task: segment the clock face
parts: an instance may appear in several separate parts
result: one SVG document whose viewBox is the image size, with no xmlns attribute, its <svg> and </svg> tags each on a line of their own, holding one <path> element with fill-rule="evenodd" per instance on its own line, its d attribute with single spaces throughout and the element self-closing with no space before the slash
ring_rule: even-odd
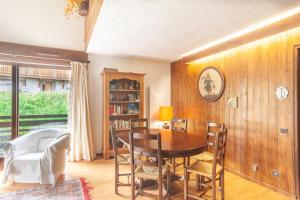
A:
<svg viewBox="0 0 300 200">
<path fill-rule="evenodd" d="M 200 73 L 198 81 L 198 87 L 200 95 L 203 99 L 209 102 L 213 102 L 219 99 L 222 94 L 224 90 L 224 77 L 223 75 L 217 68 L 213 67 L 207 67 Z"/>
</svg>

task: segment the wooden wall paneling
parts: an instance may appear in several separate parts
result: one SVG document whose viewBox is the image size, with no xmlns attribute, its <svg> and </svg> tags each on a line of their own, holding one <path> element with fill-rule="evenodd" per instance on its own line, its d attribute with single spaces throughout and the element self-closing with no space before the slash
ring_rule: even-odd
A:
<svg viewBox="0 0 300 200">
<path fill-rule="evenodd" d="M 241 109 L 240 108 L 239 101 L 241 101 L 241 96 L 242 76 L 241 72 L 243 65 L 242 67 L 241 59 L 242 55 L 240 51 L 235 51 L 235 83 L 233 87 L 235 87 L 235 95 L 238 99 L 238 108 L 232 108 L 232 109 L 235 113 L 234 127 L 235 131 L 234 146 L 234 167 L 235 171 L 240 172 L 240 159 L 241 151 L 240 138 L 242 133 L 241 132 L 241 126 L 243 122 L 242 117 Z"/>
<path fill-rule="evenodd" d="M 177 99 L 177 116 L 174 116 L 179 118 L 182 117 L 183 103 L 183 92 L 182 94 L 184 86 L 184 85 L 182 73 L 183 71 L 183 65 L 180 63 L 182 62 L 181 60 L 178 64 L 177 68 L 178 76 L 178 85 L 179 85 L 177 89 L 178 96 Z"/>
<path fill-rule="evenodd" d="M 177 63 L 178 70 L 174 71 L 178 76 L 174 84 L 178 86 L 177 95 L 172 95 L 174 107 L 178 105 L 181 110 L 186 109 L 188 110 L 187 114 L 192 117 L 193 125 L 189 129 L 198 134 L 205 133 L 206 124 L 208 120 L 218 120 L 225 123 L 228 130 L 228 140 L 226 152 L 226 167 L 246 177 L 251 178 L 263 184 L 269 184 L 281 191 L 287 192 L 290 194 L 295 194 L 295 181 L 293 180 L 295 175 L 294 144 L 295 137 L 294 130 L 295 103 L 294 82 L 295 59 L 294 52 L 295 45 L 300 45 L 300 27 L 289 31 L 233 49 L 229 50 L 218 55 L 213 55 L 208 58 L 203 58 L 195 63 L 191 63 L 188 67 L 187 71 L 183 71 L 185 66 L 184 59 Z M 216 66 L 223 71 L 226 82 L 225 90 L 221 98 L 216 103 L 207 103 L 201 99 L 198 93 L 197 83 L 200 72 L 208 65 Z M 279 101 L 275 96 L 275 90 L 280 85 L 284 85 L 288 87 L 290 93 L 288 99 Z M 238 109 L 230 109 L 227 105 L 228 97 L 238 96 Z M 272 169 L 278 169 L 282 175 L 278 177 L 272 175 Z M 289 132 L 285 135 L 280 133 L 280 128 L 288 128 Z M 258 171 L 254 173 L 252 169 L 252 164 L 259 164 Z M 183 95 L 188 95 L 195 92 L 195 96 L 191 94 L 186 100 L 182 99 Z"/>
<path fill-rule="evenodd" d="M 259 46 L 255 43 L 249 46 L 248 59 L 248 94 L 249 92 L 248 99 L 248 125 L 249 123 L 248 129 L 247 142 L 248 140 L 246 151 L 247 149 L 247 160 L 248 168 L 246 171 L 248 176 L 255 178 L 259 178 L 260 172 L 258 169 L 255 173 L 252 169 L 252 165 L 260 165 L 258 158 L 256 154 L 260 154 L 259 149 L 259 141 L 260 135 L 261 105 L 260 99 L 261 93 L 261 75 L 259 63 L 260 55 L 260 50 Z"/>
<path fill-rule="evenodd" d="M 231 165 L 232 164 L 231 168 L 235 170 L 238 170 L 239 164 L 239 160 L 237 154 L 241 153 L 238 151 L 240 151 L 239 144 L 235 142 L 238 141 L 239 136 L 238 135 L 236 127 L 237 119 L 236 120 L 237 114 L 236 115 L 237 109 L 233 108 L 229 108 L 230 116 L 230 127 L 232 155 L 231 154 L 232 161 Z M 230 97 L 235 97 L 237 96 L 236 85 L 240 83 L 236 83 L 238 74 L 236 72 L 238 67 L 237 64 L 238 55 L 236 49 L 234 49 L 233 51 L 232 49 L 232 54 L 231 59 L 232 57 L 231 66 L 231 72 L 230 77 L 231 75 L 230 88 Z"/>
<path fill-rule="evenodd" d="M 291 188 L 288 187 L 288 179 L 293 177 L 289 177 L 290 165 L 293 160 L 292 156 L 293 148 L 290 144 L 291 140 L 289 139 L 292 133 L 284 134 L 280 133 L 280 128 L 287 128 L 287 120 L 288 112 L 287 114 L 288 103 L 288 99 L 283 100 L 278 100 L 278 160 L 278 169 L 280 173 L 279 178 L 279 183 L 278 187 L 283 190 L 290 192 Z M 278 86 L 287 86 L 287 70 L 286 51 L 287 53 L 286 46 L 286 38 L 285 34 L 280 34 L 278 48 L 280 48 L 280 54 L 278 57 Z M 287 90 L 292 91 L 292 86 Z"/>
<path fill-rule="evenodd" d="M 268 174 L 270 170 L 268 166 L 268 139 L 269 135 L 268 128 L 269 112 L 268 108 L 269 96 L 268 90 L 269 86 L 269 68 L 268 59 L 269 45 L 269 41 L 264 39 L 261 43 L 261 53 L 259 65 L 261 72 L 261 122 L 260 120 L 261 125 L 260 138 L 256 138 L 260 141 L 259 146 L 260 146 L 259 150 L 260 152 L 258 155 L 260 176 L 260 180 L 266 183 L 268 183 Z"/>
<path fill-rule="evenodd" d="M 273 169 L 277 169 L 278 165 L 278 149 L 277 151 L 278 145 L 277 147 L 278 141 L 278 131 L 277 127 L 278 121 L 278 113 L 277 111 L 278 107 L 276 98 L 274 94 L 275 91 L 277 86 L 278 78 L 278 61 L 277 61 L 279 54 L 278 50 L 280 49 L 276 48 L 278 43 L 277 38 L 272 38 L 270 39 L 269 50 L 268 62 L 269 68 L 269 106 L 268 110 L 269 114 L 268 129 L 269 133 L 268 146 L 269 150 L 268 155 L 268 166 L 270 171 L 269 171 L 267 175 L 269 176 L 269 183 L 272 185 L 277 186 L 278 184 L 278 178 L 272 175 L 272 171 Z"/>
<path fill-rule="evenodd" d="M 189 96 L 188 91 L 189 86 L 188 82 L 187 71 L 188 67 L 185 65 L 183 65 L 182 70 L 182 76 L 183 86 L 185 86 L 181 88 L 182 90 L 182 102 L 184 106 L 185 104 L 185 106 L 182 110 L 182 118 L 187 118 L 188 114 L 188 111 L 190 106 L 188 100 Z"/>
<path fill-rule="evenodd" d="M 260 168 L 264 165 L 263 160 L 264 160 L 263 153 L 267 148 L 266 146 L 263 146 L 263 142 L 264 136 L 262 130 L 262 95 L 264 92 L 262 87 L 262 83 L 265 77 L 262 76 L 262 69 L 263 59 L 262 55 L 263 49 L 261 43 L 255 43 L 254 56 L 254 64 L 255 68 L 253 87 L 254 85 L 254 93 L 256 93 L 255 99 L 254 100 L 253 105 L 252 105 L 255 111 L 253 117 L 255 128 L 253 138 L 251 138 L 255 141 L 252 148 L 253 156 L 253 162 L 258 164 L 259 165 L 259 169 L 258 170 L 255 174 L 255 178 L 261 181 L 262 181 L 263 177 L 263 172 Z"/>
<path fill-rule="evenodd" d="M 194 69 L 195 73 L 194 78 L 194 84 L 196 84 L 196 93 L 195 97 L 196 105 L 195 113 L 196 117 L 195 126 L 196 129 L 194 131 L 195 133 L 200 134 L 205 132 L 205 127 L 204 123 L 206 122 L 207 118 L 206 113 L 207 115 L 207 108 L 204 102 L 201 98 L 198 88 L 198 79 L 200 74 L 203 69 L 203 65 L 205 64 L 197 64 Z M 205 139 L 205 137 L 203 134 L 203 139 Z"/>
<path fill-rule="evenodd" d="M 187 73 L 188 91 L 187 90 L 188 103 L 189 107 L 188 108 L 187 114 L 188 123 L 188 127 L 187 127 L 189 132 L 191 132 L 193 129 L 193 122 L 194 114 L 193 109 L 194 107 L 193 102 L 195 93 L 194 92 L 194 84 L 193 75 L 193 70 L 187 65 L 186 64 Z"/>
<path fill-rule="evenodd" d="M 246 55 L 247 52 L 245 48 L 242 48 L 241 52 L 238 53 L 240 53 L 237 64 L 239 65 L 239 70 L 240 76 L 239 74 L 240 80 L 236 83 L 238 83 L 238 91 L 240 92 L 238 102 L 238 113 L 239 113 L 237 118 L 239 131 L 240 131 L 240 137 L 238 141 L 236 141 L 240 146 L 240 168 L 238 172 L 242 174 L 246 174 L 246 171 L 248 167 L 248 163 L 246 161 L 246 151 L 248 132 L 248 79 L 248 63 L 246 58 L 245 60 L 243 55 Z"/>
<path fill-rule="evenodd" d="M 230 56 L 232 55 L 232 51 L 231 51 L 224 53 L 224 66 L 225 64 L 224 70 L 223 72 L 225 77 L 226 83 L 225 90 L 223 94 L 224 98 L 224 113 L 225 111 L 224 120 L 225 125 L 228 130 L 227 144 L 226 149 L 226 156 L 225 163 L 227 168 L 233 169 L 233 165 L 232 160 L 233 160 L 232 156 L 233 154 L 231 145 L 232 145 L 231 139 L 232 137 L 231 133 L 230 120 L 230 110 L 228 106 L 227 105 L 228 100 L 230 97 L 230 91 L 231 79 L 231 75 L 230 75 L 232 71 L 231 64 L 232 63 L 231 60 Z"/>
<path fill-rule="evenodd" d="M 171 104 L 173 107 L 173 111 L 175 117 L 177 113 L 177 90 L 178 84 L 171 84 Z M 170 68 L 171 66 L 171 83 L 176 83 L 177 81 L 177 76 L 178 74 L 176 70 L 177 70 L 177 62 L 172 62 Z"/>
<path fill-rule="evenodd" d="M 176 89 L 175 87 L 176 91 L 175 94 L 178 96 L 174 99 L 176 99 L 175 109 L 174 116 L 177 116 L 178 114 L 178 106 L 179 108 L 178 104 L 178 100 L 179 92 L 178 94 L 179 90 L 179 85 L 180 84 L 176 84 Z M 176 62 L 174 66 L 175 68 L 176 75 L 175 77 L 176 83 L 178 83 L 180 77 L 179 76 L 179 67 L 181 66 L 180 63 Z"/>
</svg>

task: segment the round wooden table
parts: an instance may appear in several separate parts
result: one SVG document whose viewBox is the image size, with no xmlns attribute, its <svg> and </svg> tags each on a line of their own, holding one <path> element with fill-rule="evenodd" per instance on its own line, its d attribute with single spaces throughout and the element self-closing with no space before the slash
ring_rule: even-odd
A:
<svg viewBox="0 0 300 200">
<path fill-rule="evenodd" d="M 162 156 L 162 157 L 166 158 L 183 157 L 188 157 L 193 156 L 205 151 L 206 149 L 206 142 L 201 136 L 193 134 L 176 131 L 156 129 L 150 129 L 147 131 L 142 131 L 143 133 L 147 133 L 154 134 L 159 133 L 161 134 Z M 128 145 L 129 145 L 129 133 L 127 132 L 119 132 L 118 135 L 119 139 L 124 143 Z M 153 149 L 157 148 L 156 146 L 150 143 L 143 142 L 143 147 L 147 146 L 147 148 Z"/>
</svg>

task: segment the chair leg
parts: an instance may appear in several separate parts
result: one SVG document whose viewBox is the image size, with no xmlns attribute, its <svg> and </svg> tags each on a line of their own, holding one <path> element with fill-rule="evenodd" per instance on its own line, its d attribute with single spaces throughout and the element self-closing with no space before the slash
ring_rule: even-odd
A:
<svg viewBox="0 0 300 200">
<path fill-rule="evenodd" d="M 184 200 L 188 200 L 188 172 L 186 168 L 184 170 Z"/>
<path fill-rule="evenodd" d="M 199 191 L 200 191 L 200 175 L 197 174 L 196 177 L 196 190 Z"/>
<path fill-rule="evenodd" d="M 162 200 L 162 180 L 160 177 L 158 180 L 158 200 Z"/>
<path fill-rule="evenodd" d="M 216 200 L 216 179 L 214 176 L 212 179 L 212 199 L 215 200 Z"/>
<path fill-rule="evenodd" d="M 139 188 L 139 194 L 142 194 L 143 192 L 143 182 L 144 182 L 142 178 L 140 179 Z"/>
<path fill-rule="evenodd" d="M 205 177 L 204 176 L 200 176 L 200 183 L 199 187 L 200 185 L 200 190 L 203 190 L 204 188 L 205 187 L 201 184 L 205 183 Z"/>
<path fill-rule="evenodd" d="M 167 199 L 169 200 L 170 198 L 170 197 L 171 193 L 170 195 L 171 189 L 171 176 L 169 172 L 167 175 Z"/>
<path fill-rule="evenodd" d="M 176 159 L 174 158 L 172 158 L 173 171 L 175 174 L 176 170 Z"/>
<path fill-rule="evenodd" d="M 119 176 L 119 170 L 117 164 L 115 166 L 115 194 L 118 194 L 118 190 Z"/>
<path fill-rule="evenodd" d="M 135 178 L 133 173 L 132 172 L 131 181 L 131 200 L 135 200 Z"/>
<path fill-rule="evenodd" d="M 225 193 L 224 186 L 224 171 L 222 171 L 220 175 L 221 189 L 221 200 L 224 200 Z"/>
</svg>

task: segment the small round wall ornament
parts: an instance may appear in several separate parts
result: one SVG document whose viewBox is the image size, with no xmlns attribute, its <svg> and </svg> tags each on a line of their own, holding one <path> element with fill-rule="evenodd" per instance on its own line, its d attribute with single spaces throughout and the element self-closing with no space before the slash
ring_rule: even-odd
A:
<svg viewBox="0 0 300 200">
<path fill-rule="evenodd" d="M 198 81 L 198 88 L 200 96 L 206 101 L 209 102 L 213 102 L 218 100 L 221 96 L 224 90 L 225 86 L 225 82 L 223 73 L 215 67 L 209 66 L 202 70 L 202 71 L 199 76 Z"/>
<path fill-rule="evenodd" d="M 287 88 L 283 86 L 279 86 L 276 90 L 275 94 L 276 94 L 277 99 L 282 100 L 283 100 L 287 98 L 289 93 Z"/>
</svg>

